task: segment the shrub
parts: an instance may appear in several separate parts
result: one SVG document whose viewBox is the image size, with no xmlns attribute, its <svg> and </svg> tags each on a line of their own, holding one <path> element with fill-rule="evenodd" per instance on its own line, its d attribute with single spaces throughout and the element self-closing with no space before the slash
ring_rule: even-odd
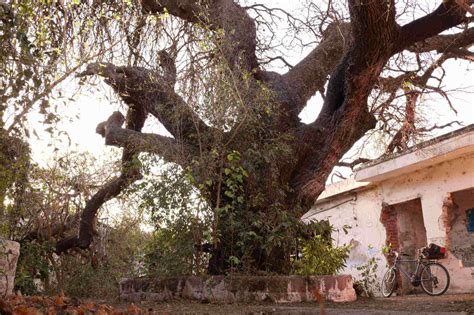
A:
<svg viewBox="0 0 474 315">
<path fill-rule="evenodd" d="M 18 260 L 16 273 L 14 290 L 26 295 L 37 295 L 41 290 L 35 282 L 39 281 L 44 283 L 49 281 L 49 274 L 51 270 L 49 261 L 49 257 L 51 257 L 53 250 L 52 244 L 47 242 L 41 244 L 34 242 L 22 242 L 21 245 L 20 255 Z"/>
<path fill-rule="evenodd" d="M 345 263 L 348 257 L 350 249 L 350 245 L 338 246 L 334 246 L 331 236 L 331 232 L 335 231 L 328 221 L 322 221 L 320 222 L 316 222 L 310 225 L 310 228 L 314 230 L 316 234 L 314 237 L 300 241 L 302 250 L 301 249 L 302 258 L 294 260 L 294 273 L 300 275 L 331 275 L 336 274 L 345 267 Z"/>
</svg>

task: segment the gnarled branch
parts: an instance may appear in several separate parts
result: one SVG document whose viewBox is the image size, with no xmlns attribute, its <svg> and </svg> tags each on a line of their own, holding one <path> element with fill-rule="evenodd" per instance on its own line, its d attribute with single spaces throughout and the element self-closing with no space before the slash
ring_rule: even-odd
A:
<svg viewBox="0 0 474 315">
<path fill-rule="evenodd" d="M 298 106 L 295 110 L 297 115 L 305 107 L 308 100 L 318 91 L 324 87 L 330 74 L 331 74 L 343 55 L 346 47 L 348 47 L 350 42 L 350 25 L 346 23 L 341 24 L 332 24 L 326 29 L 322 42 L 315 48 L 302 60 L 286 73 L 283 77 L 289 88 L 290 92 L 297 101 Z"/>
<path fill-rule="evenodd" d="M 105 82 L 113 87 L 114 89 L 129 106 L 135 104 L 144 108 L 151 114 L 156 117 L 171 134 L 177 139 L 182 139 L 187 141 L 192 144 L 196 143 L 200 133 L 206 132 L 209 128 L 200 118 L 185 102 L 174 90 L 176 75 L 176 70 L 173 63 L 168 60 L 163 74 L 158 72 L 140 67 L 136 67 L 116 66 L 112 64 L 96 63 L 91 64 L 78 76 L 99 75 L 105 78 Z"/>
<path fill-rule="evenodd" d="M 122 154 L 122 168 L 120 176 L 110 181 L 100 188 L 86 203 L 81 215 L 78 234 L 61 240 L 56 245 L 56 253 L 59 254 L 66 252 L 70 249 L 76 247 L 84 249 L 88 248 L 93 240 L 94 234 L 94 221 L 98 211 L 103 204 L 119 195 L 128 186 L 135 181 L 141 178 L 139 163 L 136 162 L 137 152 L 125 147 Z M 108 121 L 110 125 L 116 126 L 120 124 L 125 120 L 127 123 L 126 128 L 138 132 L 143 128 L 146 118 L 146 109 L 137 105 L 129 106 L 126 119 L 115 113 Z M 106 128 L 107 124 L 100 124 L 96 131 L 107 134 Z"/>
<path fill-rule="evenodd" d="M 436 35 L 448 29 L 458 25 L 466 21 L 465 12 L 462 8 L 460 8 L 453 0 L 444 1 L 436 10 L 431 13 L 401 27 L 397 43 L 394 46 L 393 54 L 401 51 L 419 42 Z"/>
<path fill-rule="evenodd" d="M 455 34 L 437 35 L 415 43 L 407 48 L 409 51 L 417 53 L 435 51 L 439 53 L 444 53 L 452 51 L 457 49 L 471 47 L 474 43 L 474 28 L 471 27 L 461 32 Z"/>
<path fill-rule="evenodd" d="M 206 0 L 202 1 L 186 0 L 141 0 L 142 7 L 146 12 L 153 13 L 162 13 L 166 11 L 175 16 L 192 23 L 207 25 L 213 31 L 220 29 L 224 30 L 222 48 L 222 53 L 232 70 L 240 69 L 249 73 L 258 68 L 258 64 L 256 56 L 256 28 L 254 20 L 250 18 L 245 9 L 240 6 L 232 0 Z"/>
<path fill-rule="evenodd" d="M 97 133 L 101 134 L 105 139 L 107 145 L 111 145 L 125 148 L 132 152 L 145 152 L 157 154 L 165 160 L 171 162 L 182 164 L 186 161 L 190 154 L 190 149 L 184 144 L 179 142 L 175 139 L 157 134 L 145 133 L 121 127 L 125 119 L 120 112 L 114 112 L 107 121 L 98 125 L 97 129 Z"/>
</svg>

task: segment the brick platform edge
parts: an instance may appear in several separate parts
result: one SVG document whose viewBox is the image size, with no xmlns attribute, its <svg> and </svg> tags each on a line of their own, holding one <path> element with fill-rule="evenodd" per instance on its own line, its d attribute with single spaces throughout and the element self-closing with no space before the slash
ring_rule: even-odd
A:
<svg viewBox="0 0 474 315">
<path fill-rule="evenodd" d="M 195 276 L 164 278 L 141 278 L 123 279 L 120 283 L 120 295 L 121 299 L 132 302 L 145 301 L 164 301 L 176 299 L 188 299 L 206 302 L 223 303 L 246 302 L 260 302 L 267 301 L 277 303 L 304 302 L 317 301 L 319 295 L 329 301 L 340 302 L 356 301 L 356 296 L 351 275 L 340 275 L 336 276 L 226 276 L 219 276 L 199 277 Z"/>
<path fill-rule="evenodd" d="M 14 286 L 14 281 L 16 270 L 17 261 L 19 256 L 20 250 L 20 244 L 16 242 L 12 241 L 2 240 L 0 238 L 0 297 L 12 294 Z"/>
</svg>

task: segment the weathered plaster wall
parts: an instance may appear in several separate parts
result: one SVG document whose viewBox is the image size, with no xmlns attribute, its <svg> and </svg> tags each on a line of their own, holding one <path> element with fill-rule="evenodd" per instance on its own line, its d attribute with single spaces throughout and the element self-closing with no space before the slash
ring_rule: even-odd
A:
<svg viewBox="0 0 474 315">
<path fill-rule="evenodd" d="M 368 188 L 368 189 L 357 192 L 357 200 L 354 200 L 353 195 L 338 196 L 329 202 L 314 207 L 305 219 L 307 221 L 328 219 L 337 231 L 332 235 L 337 245 L 350 244 L 353 246 L 350 253 L 346 268 L 341 272 L 353 275 L 356 279 L 360 279 L 360 271 L 356 268 L 366 264 L 373 256 L 378 260 L 379 266 L 377 271 L 377 275 L 380 279 L 385 271 L 386 259 L 382 253 L 382 249 L 385 245 L 386 235 L 385 229 L 380 220 L 380 215 L 382 204 L 377 188 Z M 342 227 L 346 225 L 350 226 L 349 233 L 345 234 Z"/>
<path fill-rule="evenodd" d="M 337 302 L 347 302 L 356 300 L 356 295 L 353 286 L 352 278 L 346 274 L 337 276 L 270 276 L 266 277 L 246 276 L 221 276 L 199 277 L 195 276 L 164 278 L 143 278 L 125 279 L 120 282 L 120 296 L 122 300 L 135 301 L 147 300 L 152 301 L 163 301 L 175 299 L 185 299 L 196 300 L 204 302 L 221 303 L 250 302 L 256 301 L 260 302 L 267 301 L 278 303 L 303 302 L 316 302 L 322 299 Z"/>
<path fill-rule="evenodd" d="M 449 208 L 446 230 L 449 243 L 449 249 L 454 256 L 461 261 L 463 266 L 468 267 L 474 267 L 474 232 L 469 232 L 467 228 L 467 210 L 474 208 L 474 188 L 452 193 L 453 206 Z"/>
<path fill-rule="evenodd" d="M 347 236 L 341 231 L 335 233 L 333 237 L 341 244 L 351 242 L 356 245 L 352 251 L 345 271 L 356 276 L 360 273 L 355 268 L 365 262 L 373 255 L 380 259 L 382 267 L 379 272 L 380 278 L 383 273 L 385 258 L 380 252 L 386 241 L 386 231 L 380 220 L 381 209 L 383 204 L 394 205 L 419 198 L 421 202 L 423 219 L 426 230 L 426 243 L 434 243 L 446 246 L 447 234 L 444 222 L 443 203 L 449 193 L 474 187 L 474 154 L 470 153 L 458 158 L 428 167 L 409 174 L 405 174 L 377 183 L 372 183 L 377 187 L 357 192 L 357 201 L 342 203 L 349 196 L 339 195 L 331 197 L 330 201 L 321 201 L 305 216 L 305 220 L 313 218 L 318 220 L 328 218 L 337 229 L 347 224 L 353 227 Z M 448 257 L 441 261 L 449 270 L 451 277 L 451 285 L 448 292 L 474 292 L 474 267 L 464 267 L 461 261 L 448 251 Z M 368 250 L 369 245 L 374 247 Z"/>
<path fill-rule="evenodd" d="M 427 233 L 428 242 L 440 243 L 443 246 L 445 242 L 445 229 L 442 222 L 443 202 L 448 193 L 474 187 L 474 154 L 471 154 L 457 159 L 441 163 L 410 174 L 401 176 L 381 183 L 379 185 L 379 189 L 382 200 L 389 204 L 394 204 L 417 198 L 421 198 L 423 212 L 423 216 Z"/>
<path fill-rule="evenodd" d="M 383 182 L 379 184 L 379 188 L 380 196 L 384 202 L 391 204 L 398 203 L 408 199 L 420 198 L 422 203 L 423 215 L 427 236 L 427 243 L 435 243 L 443 246 L 447 245 L 447 235 L 443 211 L 443 205 L 446 198 L 450 193 L 467 189 L 474 187 L 474 154 L 471 153 L 462 157 L 435 165 L 419 171 Z M 447 258 L 440 261 L 448 268 L 451 276 L 451 283 L 449 292 L 474 292 L 474 268 L 470 267 L 464 267 L 461 260 L 455 257 L 452 253 L 448 252 Z"/>
</svg>

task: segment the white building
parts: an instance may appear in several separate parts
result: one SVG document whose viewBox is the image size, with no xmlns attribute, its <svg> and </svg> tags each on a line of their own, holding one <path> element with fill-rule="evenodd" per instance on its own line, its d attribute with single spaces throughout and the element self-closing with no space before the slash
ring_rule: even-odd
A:
<svg viewBox="0 0 474 315">
<path fill-rule="evenodd" d="M 352 247 L 345 272 L 357 277 L 360 273 L 356 268 L 366 263 L 372 256 L 379 260 L 378 276 L 380 280 L 385 271 L 386 259 L 382 252 L 383 246 L 390 244 L 401 252 L 414 255 L 416 250 L 430 243 L 446 246 L 448 250 L 447 257 L 439 261 L 448 268 L 451 278 L 450 292 L 474 292 L 474 124 L 454 132 L 431 140 L 401 154 L 369 164 L 356 171 L 353 178 L 328 186 L 316 202 L 312 209 L 303 216 L 304 221 L 328 219 L 338 231 L 332 236 L 339 245 L 351 243 Z M 341 231 L 344 225 L 351 226 L 348 235 Z"/>
</svg>

